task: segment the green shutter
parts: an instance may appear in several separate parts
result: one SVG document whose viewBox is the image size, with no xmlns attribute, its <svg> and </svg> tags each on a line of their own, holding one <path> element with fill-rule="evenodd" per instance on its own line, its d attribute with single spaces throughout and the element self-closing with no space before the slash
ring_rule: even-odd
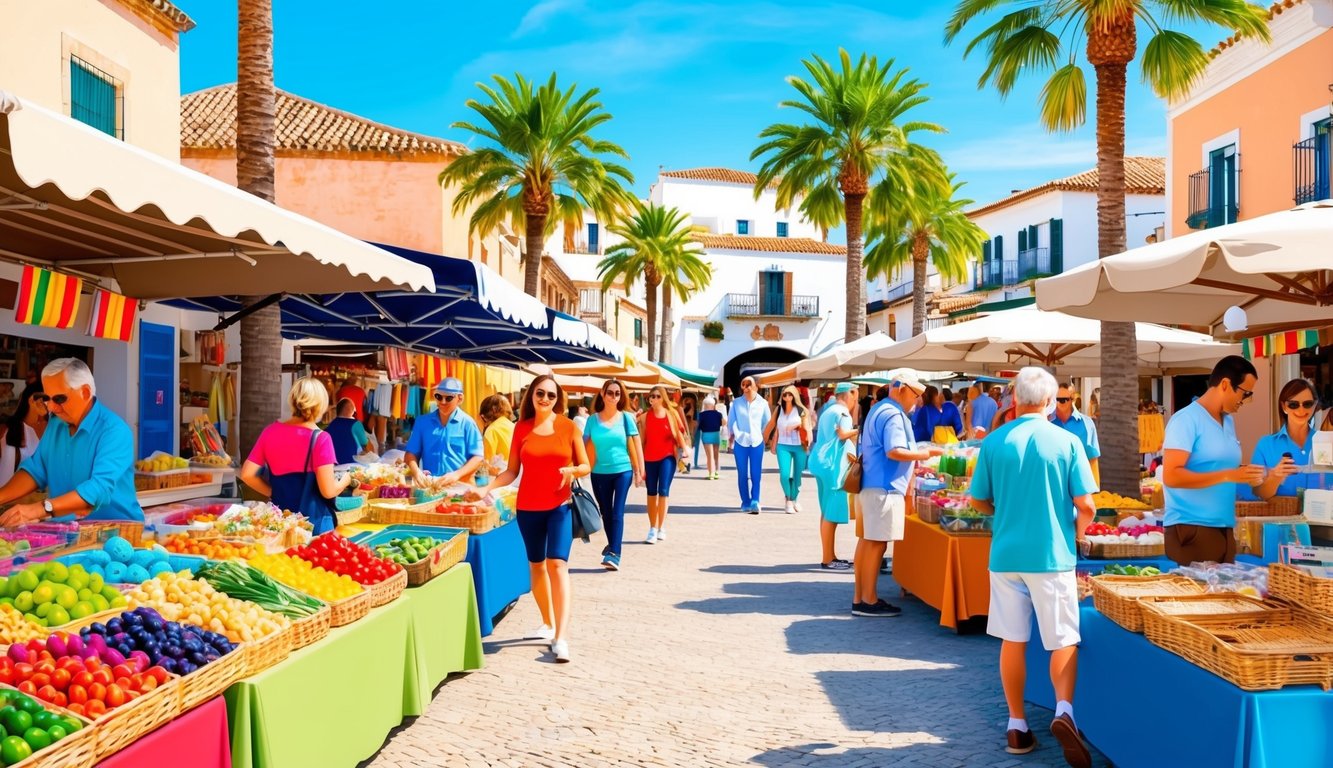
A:
<svg viewBox="0 0 1333 768">
<path fill-rule="evenodd" d="M 1028 230 L 1028 246 L 1030 249 L 1034 249 L 1038 247 L 1039 240 L 1038 235 L 1038 229 L 1037 225 L 1029 225 Z"/>
<path fill-rule="evenodd" d="M 1029 245 L 1027 228 L 1023 229 L 1020 229 L 1018 235 L 1018 251 L 1020 254 L 1028 249 Z"/>
<path fill-rule="evenodd" d="M 994 245 L 993 256 L 996 261 L 1003 261 L 1004 256 L 1003 243 L 1003 238 L 1001 235 L 997 235 L 994 239 Z"/>
<path fill-rule="evenodd" d="M 988 240 L 983 243 L 983 248 L 982 259 L 983 263 L 989 263 L 992 257 L 992 243 Z"/>
<path fill-rule="evenodd" d="M 1062 220 L 1057 218 L 1050 219 L 1050 249 L 1051 269 L 1054 274 L 1059 274 L 1063 272 L 1063 239 Z"/>
</svg>

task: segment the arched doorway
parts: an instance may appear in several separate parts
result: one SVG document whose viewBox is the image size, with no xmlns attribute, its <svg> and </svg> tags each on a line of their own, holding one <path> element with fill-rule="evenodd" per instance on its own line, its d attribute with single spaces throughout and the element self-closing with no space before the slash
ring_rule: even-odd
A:
<svg viewBox="0 0 1333 768">
<path fill-rule="evenodd" d="M 751 349 L 737 355 L 724 365 L 722 375 L 722 385 L 726 387 L 735 395 L 739 395 L 740 380 L 746 375 L 752 375 L 779 368 L 803 359 L 805 355 L 783 347 L 769 346 Z"/>
</svg>

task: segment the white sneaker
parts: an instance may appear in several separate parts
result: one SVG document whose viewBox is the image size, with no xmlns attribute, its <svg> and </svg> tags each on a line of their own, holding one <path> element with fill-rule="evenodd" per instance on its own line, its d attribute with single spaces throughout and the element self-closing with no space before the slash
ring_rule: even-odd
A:
<svg viewBox="0 0 1333 768">
<path fill-rule="evenodd" d="M 793 500 L 792 504 L 793 508 L 796 513 L 800 513 L 803 511 L 798 501 Z"/>
<path fill-rule="evenodd" d="M 553 627 L 547 625 L 543 625 L 528 633 L 525 639 L 536 640 L 552 641 L 555 633 Z"/>
<path fill-rule="evenodd" d="M 789 499 L 785 503 L 785 512 L 788 514 L 794 514 L 796 510 L 795 510 L 793 502 Z"/>
<path fill-rule="evenodd" d="M 662 542 L 666 540 L 665 531 L 661 528 L 657 529 L 657 534 L 656 538 L 658 542 Z"/>
<path fill-rule="evenodd" d="M 645 540 L 645 544 L 655 544 L 658 539 L 658 532 L 656 528 L 650 528 L 650 529 Z"/>
<path fill-rule="evenodd" d="M 571 658 L 568 641 L 563 639 L 554 642 L 551 647 L 557 663 L 567 663 L 571 661 Z"/>
</svg>

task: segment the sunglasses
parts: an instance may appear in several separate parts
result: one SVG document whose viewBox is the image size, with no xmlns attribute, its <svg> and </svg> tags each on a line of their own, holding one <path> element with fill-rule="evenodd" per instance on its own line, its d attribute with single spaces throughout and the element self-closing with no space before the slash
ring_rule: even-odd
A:
<svg viewBox="0 0 1333 768">
<path fill-rule="evenodd" d="M 618 389 L 608 389 L 604 391 L 604 395 L 615 397 L 619 397 L 622 391 Z"/>
<path fill-rule="evenodd" d="M 1256 393 L 1252 390 L 1248 390 L 1242 387 L 1236 386 L 1235 389 L 1241 393 L 1241 402 L 1247 401 Z"/>
<path fill-rule="evenodd" d="M 753 387 L 754 385 L 752 383 L 744 382 L 746 383 L 742 383 L 741 387 L 744 389 L 748 389 Z"/>
<path fill-rule="evenodd" d="M 533 394 L 535 399 L 544 401 L 547 400 L 555 401 L 558 395 L 555 391 L 545 390 L 535 390 Z"/>
<path fill-rule="evenodd" d="M 1285 402 L 1286 407 L 1292 410 L 1306 409 L 1310 409 L 1314 407 L 1317 401 L 1311 399 L 1301 401 L 1293 400 L 1289 400 Z"/>
<path fill-rule="evenodd" d="M 439 393 L 435 393 L 433 398 L 438 402 L 452 403 L 458 396 L 454 395 L 446 395 Z"/>
<path fill-rule="evenodd" d="M 1056 399 L 1057 403 L 1062 404 L 1066 404 L 1072 401 L 1073 397 L 1057 397 Z"/>
<path fill-rule="evenodd" d="M 48 399 L 56 405 L 63 406 L 68 400 L 70 396 L 63 394 L 52 396 Z"/>
<path fill-rule="evenodd" d="M 649 396 L 649 400 L 654 400 L 661 399 L 662 396 L 658 394 L 653 394 Z"/>
</svg>

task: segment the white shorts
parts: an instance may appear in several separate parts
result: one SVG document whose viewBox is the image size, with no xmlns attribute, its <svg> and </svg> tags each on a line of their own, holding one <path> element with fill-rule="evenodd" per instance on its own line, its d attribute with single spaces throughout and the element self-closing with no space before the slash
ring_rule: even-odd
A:
<svg viewBox="0 0 1333 768">
<path fill-rule="evenodd" d="M 886 542 L 902 540 L 904 533 L 906 505 L 904 496 L 893 492 L 875 488 L 863 488 L 859 494 L 863 521 L 861 534 L 862 538 L 869 541 Z"/>
<path fill-rule="evenodd" d="M 990 573 L 990 602 L 987 629 L 988 634 L 1012 642 L 1028 642 L 1030 638 L 1032 616 L 1035 611 L 1044 649 L 1051 651 L 1078 644 L 1081 639 L 1079 629 L 1080 623 L 1076 574 L 1073 570 L 1049 573 Z"/>
</svg>

